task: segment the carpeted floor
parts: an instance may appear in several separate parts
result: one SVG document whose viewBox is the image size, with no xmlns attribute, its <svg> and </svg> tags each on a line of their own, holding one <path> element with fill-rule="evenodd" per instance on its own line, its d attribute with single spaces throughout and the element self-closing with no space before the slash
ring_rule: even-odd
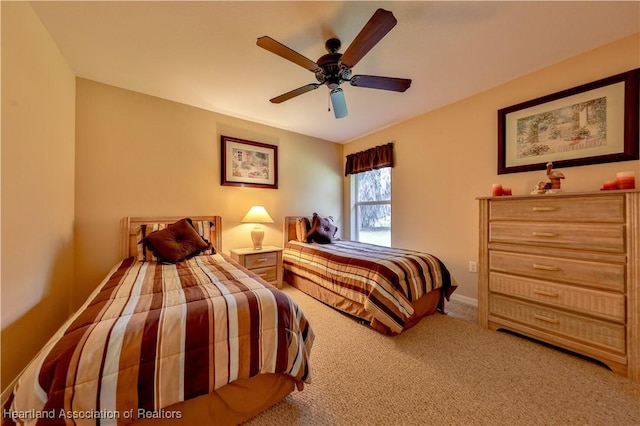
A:
<svg viewBox="0 0 640 426">
<path fill-rule="evenodd" d="M 550 425 L 640 425 L 640 384 L 614 374 L 598 363 L 508 333 L 485 330 L 476 325 L 476 308 L 453 301 L 447 305 L 448 315 L 437 314 L 423 320 L 411 329 L 396 337 L 383 336 L 287 285 L 283 290 L 299 303 L 313 327 L 316 337 L 311 356 L 312 383 L 306 385 L 302 392 L 295 391 L 283 401 L 246 423 L 250 425 Z"/>
</svg>

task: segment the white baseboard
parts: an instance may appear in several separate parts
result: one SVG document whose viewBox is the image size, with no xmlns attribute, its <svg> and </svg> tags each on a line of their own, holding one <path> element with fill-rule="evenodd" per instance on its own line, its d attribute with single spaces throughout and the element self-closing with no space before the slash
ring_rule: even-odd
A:
<svg viewBox="0 0 640 426">
<path fill-rule="evenodd" d="M 453 300 L 464 304 L 469 305 L 476 307 L 478 306 L 478 300 L 473 298 L 468 297 L 466 296 L 458 295 L 454 293 L 449 298 Z"/>
</svg>

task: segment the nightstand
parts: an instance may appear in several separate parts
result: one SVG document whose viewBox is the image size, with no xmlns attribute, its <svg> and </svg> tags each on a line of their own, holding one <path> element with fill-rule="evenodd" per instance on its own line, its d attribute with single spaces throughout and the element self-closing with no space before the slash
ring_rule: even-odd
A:
<svg viewBox="0 0 640 426">
<path fill-rule="evenodd" d="M 236 261 L 243 266 L 277 287 L 282 288 L 282 276 L 283 272 L 282 257 L 282 253 L 283 249 L 275 246 L 265 246 L 261 249 L 247 248 L 232 249 L 230 252 L 232 259 Z"/>
</svg>

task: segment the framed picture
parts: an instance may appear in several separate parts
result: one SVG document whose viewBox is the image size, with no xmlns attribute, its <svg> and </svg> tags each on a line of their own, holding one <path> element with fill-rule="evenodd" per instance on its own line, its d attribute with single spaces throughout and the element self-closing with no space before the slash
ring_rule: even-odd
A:
<svg viewBox="0 0 640 426">
<path fill-rule="evenodd" d="M 278 189 L 278 169 L 277 146 L 225 136 L 221 136 L 221 185 L 232 186 L 256 187 Z"/>
<path fill-rule="evenodd" d="M 554 168 L 620 161 L 635 160 L 639 158 L 639 126 L 640 68 L 499 110 L 498 115 L 498 174 L 502 174 L 545 169 L 546 162 L 553 162 Z"/>
</svg>

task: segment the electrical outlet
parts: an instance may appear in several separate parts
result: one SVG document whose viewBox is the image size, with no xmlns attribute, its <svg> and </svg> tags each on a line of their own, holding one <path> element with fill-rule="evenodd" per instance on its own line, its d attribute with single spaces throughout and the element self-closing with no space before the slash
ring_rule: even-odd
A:
<svg viewBox="0 0 640 426">
<path fill-rule="evenodd" d="M 476 273 L 478 272 L 477 266 L 477 262 L 475 261 L 469 261 L 469 272 Z"/>
</svg>

